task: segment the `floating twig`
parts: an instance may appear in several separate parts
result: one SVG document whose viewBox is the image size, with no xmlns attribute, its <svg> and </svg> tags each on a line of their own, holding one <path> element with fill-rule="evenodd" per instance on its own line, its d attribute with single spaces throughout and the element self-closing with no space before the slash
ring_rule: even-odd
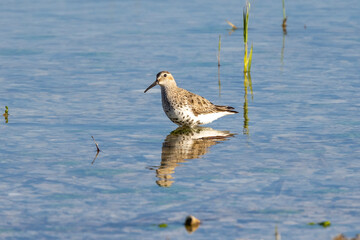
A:
<svg viewBox="0 0 360 240">
<path fill-rule="evenodd" d="M 226 22 L 233 28 L 231 29 L 235 30 L 239 28 L 237 27 L 232 23 L 230 21 L 226 20 Z"/>
<path fill-rule="evenodd" d="M 93 136 L 91 136 L 96 146 L 97 150 L 97 152 L 91 164 L 93 164 L 98 156 L 100 151 L 101 151 L 98 144 L 95 140 Z"/>
<path fill-rule="evenodd" d="M 97 150 L 97 152 L 100 152 L 101 151 L 99 147 L 99 146 L 95 140 L 93 136 L 91 136 L 96 146 Z"/>
<path fill-rule="evenodd" d="M 226 21 L 231 27 L 230 32 L 229 30 L 229 35 L 231 35 L 234 31 L 238 29 L 239 28 L 230 22 L 231 21 L 226 20 Z"/>
</svg>

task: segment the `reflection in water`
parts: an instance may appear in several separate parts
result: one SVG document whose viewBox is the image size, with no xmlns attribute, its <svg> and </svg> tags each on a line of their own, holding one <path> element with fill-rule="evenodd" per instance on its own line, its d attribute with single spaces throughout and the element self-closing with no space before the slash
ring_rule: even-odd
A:
<svg viewBox="0 0 360 240">
<path fill-rule="evenodd" d="M 98 156 L 100 151 L 97 151 L 97 152 L 91 164 L 95 164 L 94 163 Z"/>
<path fill-rule="evenodd" d="M 253 93 L 251 76 L 250 72 L 246 72 L 248 73 L 244 73 L 244 104 L 243 108 L 244 112 L 243 116 L 244 116 L 243 134 L 249 135 L 249 125 L 248 108 L 248 88 L 250 91 L 251 95 L 251 99 L 253 99 Z"/>
<path fill-rule="evenodd" d="M 218 66 L 218 78 L 219 92 L 219 98 L 221 95 L 221 88 L 220 73 L 220 66 Z"/>
<path fill-rule="evenodd" d="M 281 68 L 282 68 L 284 64 L 283 59 L 284 61 L 284 55 L 285 41 L 286 32 L 283 32 L 282 46 L 281 53 Z"/>
<path fill-rule="evenodd" d="M 156 182 L 160 187 L 169 187 L 174 183 L 172 175 L 179 163 L 186 162 L 186 159 L 196 159 L 207 153 L 209 147 L 227 139 L 229 137 L 234 135 L 227 131 L 220 131 L 209 128 L 202 127 L 190 128 L 180 127 L 170 133 L 163 142 L 161 160 L 161 165 L 156 170 L 156 175 L 158 179 Z"/>
<path fill-rule="evenodd" d="M 199 228 L 200 224 L 196 225 L 185 225 L 185 227 L 186 231 L 190 234 L 197 230 Z"/>
<path fill-rule="evenodd" d="M 278 228 L 276 225 L 275 230 L 275 240 L 281 240 L 281 235 L 279 231 L 278 232 Z"/>
</svg>

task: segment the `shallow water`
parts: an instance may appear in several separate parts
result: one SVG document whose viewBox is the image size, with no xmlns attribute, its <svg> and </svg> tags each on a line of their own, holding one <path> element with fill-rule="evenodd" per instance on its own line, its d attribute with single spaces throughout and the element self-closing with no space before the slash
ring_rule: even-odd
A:
<svg viewBox="0 0 360 240">
<path fill-rule="evenodd" d="M 249 40 L 254 46 L 251 75 L 252 91 L 248 88 L 245 96 L 243 68 L 243 37 L 241 29 L 230 34 L 226 19 L 241 27 L 243 2 L 230 1 L 210 3 L 201 0 L 190 3 L 157 1 L 87 2 L 60 1 L 55 2 L 2 1 L 0 11 L 1 28 L 0 65 L 0 110 L 9 107 L 8 124 L 3 117 L 0 123 L 1 168 L 0 201 L 0 238 L 127 239 L 274 239 L 276 225 L 283 239 L 330 239 L 340 233 L 352 237 L 359 232 L 360 214 L 359 160 L 360 146 L 360 69 L 359 3 L 355 1 L 315 3 L 311 1 L 286 2 L 288 20 L 287 35 L 283 35 L 281 27 L 282 15 L 281 2 L 251 2 L 249 30 Z M 186 133 L 173 135 L 176 126 L 162 112 L 159 87 L 144 94 L 144 89 L 155 80 L 156 73 L 162 70 L 171 71 L 179 86 L 201 95 L 216 103 L 235 107 L 241 113 L 216 120 L 193 138 Z M 196 231 L 189 235 L 182 223 L 190 213 L 203 221 Z M 219 33 L 222 37 L 221 66 L 218 74 L 216 54 Z M 331 221 L 331 227 L 309 226 L 309 222 Z M 96 149 L 92 135 L 102 150 L 92 165 Z M 215 135 L 204 139 L 200 133 Z M 159 228 L 163 222 L 167 227 Z"/>
</svg>

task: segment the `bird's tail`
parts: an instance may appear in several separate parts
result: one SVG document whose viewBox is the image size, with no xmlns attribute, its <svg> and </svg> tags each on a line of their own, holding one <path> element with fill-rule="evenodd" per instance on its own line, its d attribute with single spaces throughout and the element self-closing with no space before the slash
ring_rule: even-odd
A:
<svg viewBox="0 0 360 240">
<path fill-rule="evenodd" d="M 232 114 L 238 113 L 237 111 L 233 110 L 234 108 L 229 106 L 225 106 L 215 105 L 217 110 L 231 113 Z"/>
</svg>

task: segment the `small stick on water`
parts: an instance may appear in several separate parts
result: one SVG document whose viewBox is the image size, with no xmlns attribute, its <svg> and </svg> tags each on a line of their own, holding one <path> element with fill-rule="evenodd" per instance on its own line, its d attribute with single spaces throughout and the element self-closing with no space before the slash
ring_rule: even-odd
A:
<svg viewBox="0 0 360 240">
<path fill-rule="evenodd" d="M 96 146 L 97 150 L 97 152 L 98 152 L 102 151 L 100 150 L 98 145 L 93 136 L 91 136 Z"/>
<path fill-rule="evenodd" d="M 229 30 L 229 35 L 231 35 L 234 31 L 238 29 L 238 27 L 234 25 L 234 24 L 227 20 L 226 21 L 231 27 L 230 32 Z"/>
<path fill-rule="evenodd" d="M 102 150 L 100 150 L 98 145 L 93 136 L 91 136 L 96 146 L 97 150 L 97 152 L 91 164 L 95 164 L 94 163 L 99 154 L 99 152 Z"/>
<path fill-rule="evenodd" d="M 237 29 L 237 28 L 234 24 L 227 20 L 225 21 L 231 26 L 233 30 Z"/>
</svg>

